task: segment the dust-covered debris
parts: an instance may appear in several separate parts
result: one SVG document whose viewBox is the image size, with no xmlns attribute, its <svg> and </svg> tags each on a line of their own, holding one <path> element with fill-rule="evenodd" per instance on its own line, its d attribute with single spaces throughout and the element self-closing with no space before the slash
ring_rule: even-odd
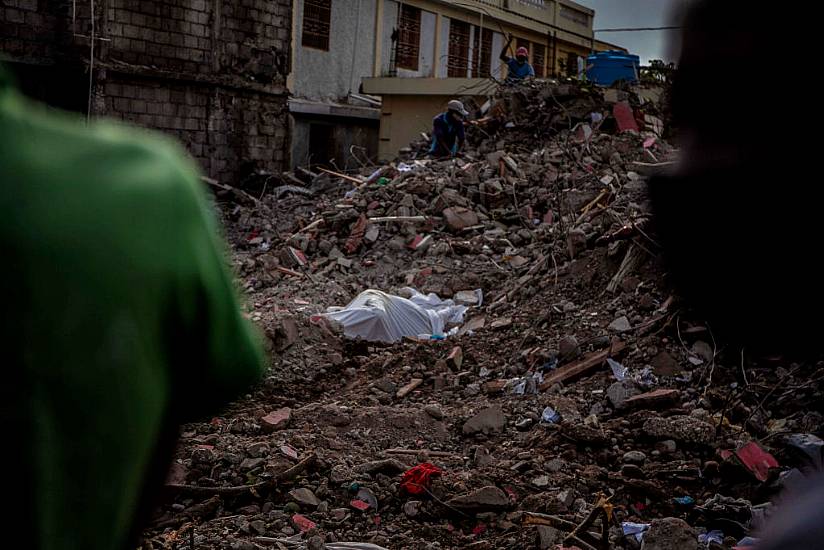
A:
<svg viewBox="0 0 824 550">
<path fill-rule="evenodd" d="M 420 154 L 426 144 L 413 144 L 398 161 L 352 173 L 298 171 L 293 175 L 309 192 L 280 192 L 238 205 L 230 192 L 217 198 L 250 317 L 265 335 L 273 361 L 264 381 L 216 418 L 185 426 L 170 477 L 171 495 L 144 534 L 146 548 L 235 548 L 290 547 L 288 537 L 317 548 L 342 540 L 388 548 L 548 548 L 564 543 L 589 518 L 609 517 L 605 538 L 609 548 L 686 548 L 709 536 L 727 548 L 751 532 L 768 514 L 779 471 L 791 470 L 803 477 L 820 454 L 823 397 L 819 364 L 790 357 L 756 357 L 727 347 L 671 293 L 661 259 L 644 182 L 648 175 L 675 160 L 677 151 L 647 127 L 621 132 L 621 127 L 663 116 L 667 109 L 633 90 L 601 90 L 573 82 L 536 82 L 499 91 L 486 118 L 467 129 L 468 147 L 461 158 L 431 159 Z M 340 325 L 322 314 L 331 306 L 343 306 L 368 288 L 399 296 L 406 286 L 469 306 L 463 323 L 444 326 L 444 338 L 407 338 L 391 344 L 346 338 Z M 780 466 L 758 468 L 759 481 L 735 453 L 757 438 Z M 414 496 L 400 488 L 403 473 L 423 463 L 442 471 Z M 601 532 L 601 518 L 589 530 Z"/>
</svg>

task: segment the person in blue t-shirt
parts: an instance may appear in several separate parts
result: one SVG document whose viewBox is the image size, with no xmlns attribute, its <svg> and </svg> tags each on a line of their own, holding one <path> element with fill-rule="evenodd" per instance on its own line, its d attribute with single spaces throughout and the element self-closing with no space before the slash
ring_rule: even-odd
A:
<svg viewBox="0 0 824 550">
<path fill-rule="evenodd" d="M 508 41 L 502 50 L 500 56 L 500 60 L 504 62 L 508 68 L 508 73 L 505 82 L 510 84 L 522 81 L 526 78 L 535 76 L 534 69 L 528 61 L 529 51 L 524 47 L 520 47 L 516 50 L 516 54 L 514 59 L 508 56 L 507 53 L 514 38 L 510 33 Z"/>
<path fill-rule="evenodd" d="M 457 100 L 451 100 L 447 106 L 447 111 L 436 116 L 433 120 L 433 124 L 432 141 L 429 153 L 437 157 L 441 157 L 454 156 L 458 154 L 463 146 L 465 140 L 464 119 L 470 115 L 465 109 L 463 103 Z"/>
</svg>

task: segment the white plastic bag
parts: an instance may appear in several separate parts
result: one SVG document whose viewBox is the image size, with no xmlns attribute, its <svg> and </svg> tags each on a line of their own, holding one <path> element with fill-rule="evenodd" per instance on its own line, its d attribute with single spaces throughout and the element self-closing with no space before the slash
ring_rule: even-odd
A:
<svg viewBox="0 0 824 550">
<path fill-rule="evenodd" d="M 391 343 L 401 340 L 404 336 L 417 337 L 444 336 L 444 328 L 447 323 L 462 323 L 467 306 L 457 305 L 451 300 L 443 300 L 434 294 L 424 295 L 411 288 L 405 288 L 404 291 L 410 295 L 409 299 L 372 289 L 364 291 L 344 308 L 335 307 L 329 308 L 325 316 L 341 324 L 346 337 Z"/>
</svg>

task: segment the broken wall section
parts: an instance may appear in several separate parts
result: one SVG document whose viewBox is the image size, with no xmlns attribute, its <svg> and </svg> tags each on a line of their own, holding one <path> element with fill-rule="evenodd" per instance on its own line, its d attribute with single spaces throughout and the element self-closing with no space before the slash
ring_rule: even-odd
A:
<svg viewBox="0 0 824 550">
<path fill-rule="evenodd" d="M 4 29 L 0 53 L 18 65 L 76 67 L 75 73 L 88 75 L 88 66 L 93 66 L 93 84 L 89 87 L 88 78 L 71 79 L 68 95 L 85 97 L 67 107 L 72 110 L 113 117 L 169 133 L 182 141 L 209 176 L 225 181 L 233 180 L 254 169 L 275 172 L 283 170 L 288 147 L 286 107 L 292 3 L 287 0 L 165 0 L 83 0 L 53 3 L 10 0 L 0 22 Z M 54 83 L 39 83 L 31 89 L 66 88 L 66 79 Z M 25 87 L 32 71 L 18 71 Z M 51 101 L 48 96 L 33 94 L 38 100 Z"/>
</svg>

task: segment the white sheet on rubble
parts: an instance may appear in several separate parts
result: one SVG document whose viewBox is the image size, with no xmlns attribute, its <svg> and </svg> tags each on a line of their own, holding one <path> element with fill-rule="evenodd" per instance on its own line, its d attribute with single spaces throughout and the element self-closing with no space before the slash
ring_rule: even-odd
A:
<svg viewBox="0 0 824 550">
<path fill-rule="evenodd" d="M 424 295 L 409 287 L 402 290 L 410 295 L 409 299 L 372 289 L 364 291 L 345 307 L 329 307 L 325 316 L 336 321 L 342 325 L 346 337 L 391 343 L 401 340 L 404 336 L 417 337 L 443 336 L 446 323 L 462 323 L 468 306 L 454 304 L 454 300 L 443 300 L 433 293 Z"/>
</svg>

